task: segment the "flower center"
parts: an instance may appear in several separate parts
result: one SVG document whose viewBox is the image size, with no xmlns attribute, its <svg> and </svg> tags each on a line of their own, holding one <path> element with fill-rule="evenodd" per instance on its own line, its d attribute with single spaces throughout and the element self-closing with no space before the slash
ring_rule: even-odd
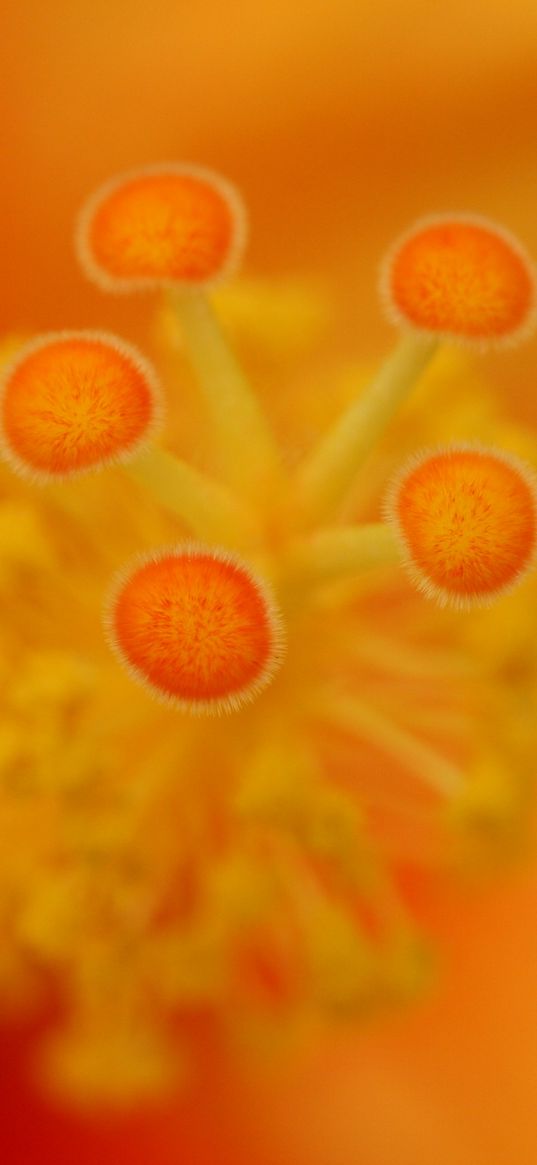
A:
<svg viewBox="0 0 537 1165">
<path fill-rule="evenodd" d="M 490 674 L 469 652 L 464 619 L 430 609 L 392 571 L 405 564 L 418 590 L 455 608 L 487 601 L 512 586 L 533 563 L 537 526 L 533 473 L 514 457 L 472 446 L 434 449 L 404 465 L 389 494 L 383 521 L 374 519 L 389 443 L 362 487 L 361 477 L 401 405 L 436 354 L 442 335 L 497 343 L 526 332 L 533 314 L 532 266 L 508 234 L 481 220 L 455 218 L 418 225 L 396 248 L 384 269 L 390 313 L 405 333 L 372 382 L 348 387 L 339 415 L 292 469 L 258 394 L 241 369 L 203 289 L 233 267 L 244 242 L 242 204 L 230 184 L 194 166 L 158 166 L 121 177 L 97 191 L 79 217 L 78 252 L 87 275 L 110 292 L 163 287 L 203 398 L 200 413 L 212 432 L 200 466 L 150 442 L 160 409 L 154 374 L 128 345 L 100 333 L 59 333 L 26 345 L 3 377 L 3 449 L 15 470 L 46 481 L 121 460 L 137 486 L 136 505 L 122 481 L 53 490 L 50 523 L 61 513 L 39 598 L 25 586 L 12 679 L 5 665 L 6 721 L 2 742 L 7 935 L 13 935 L 13 965 L 48 966 L 64 978 L 72 1015 L 43 1060 L 46 1080 L 75 1097 L 126 1101 L 160 1091 L 173 1072 L 174 1044 L 166 1017 L 198 1008 L 247 1015 L 262 1003 L 353 1015 L 420 990 L 428 969 L 404 891 L 400 868 L 447 860 L 449 823 L 472 840 L 513 836 L 525 807 L 527 755 L 518 767 L 512 737 L 533 732 L 524 701 L 492 741 Z M 157 548 L 130 561 L 114 581 L 104 617 L 108 639 L 118 661 L 144 690 L 138 696 L 107 656 L 86 676 L 80 644 L 98 659 L 92 553 L 105 572 L 127 554 L 130 539 Z M 23 505 L 0 509 L 4 569 L 29 580 L 39 543 Z M 74 650 L 50 652 L 50 628 L 72 627 Z M 428 408 L 413 418 L 426 437 L 443 409 Z M 44 633 L 46 646 L 37 660 L 27 644 Z M 86 524 L 78 542 L 72 514 Z"/>
</svg>

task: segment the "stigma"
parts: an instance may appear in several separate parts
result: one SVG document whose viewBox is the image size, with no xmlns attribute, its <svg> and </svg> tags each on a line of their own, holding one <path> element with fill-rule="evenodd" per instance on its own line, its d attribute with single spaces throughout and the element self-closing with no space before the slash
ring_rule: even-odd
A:
<svg viewBox="0 0 537 1165">
<path fill-rule="evenodd" d="M 233 185 L 208 169 L 193 165 L 169 164 L 129 172 L 103 185 L 90 198 L 81 211 L 76 234 L 78 256 L 88 277 L 107 291 L 126 292 L 164 286 L 181 286 L 187 288 L 207 286 L 228 276 L 239 262 L 245 239 L 245 212 L 239 195 Z"/>
<path fill-rule="evenodd" d="M 214 548 L 186 544 L 157 551 L 122 572 L 108 605 L 107 624 L 112 645 L 131 674 L 156 694 L 186 711 L 210 714 L 235 710 L 255 697 L 272 679 L 283 657 L 283 633 L 281 619 L 266 586 L 246 565 L 227 552 Z"/>
<path fill-rule="evenodd" d="M 86 331 L 45 334 L 23 346 L 5 370 L 0 389 L 0 438 L 5 457 L 19 474 L 44 482 L 70 477 L 134 458 L 155 433 L 160 421 L 161 397 L 156 375 L 148 361 L 129 344 L 107 333 Z"/>
<path fill-rule="evenodd" d="M 395 323 L 469 344 L 482 349 L 511 345 L 530 335 L 535 325 L 536 283 L 533 263 L 516 238 L 503 228 L 483 217 L 467 215 L 445 215 L 422 219 L 396 242 L 383 263 L 381 290 L 388 314 Z"/>
<path fill-rule="evenodd" d="M 496 450 L 472 445 L 455 445 L 444 450 L 425 452 L 411 458 L 410 464 L 403 467 L 391 487 L 385 505 L 386 518 L 399 538 L 407 568 L 421 591 L 443 603 L 463 608 L 478 604 L 490 604 L 517 584 L 534 563 L 537 539 L 537 486 L 533 470 L 519 459 Z"/>
</svg>

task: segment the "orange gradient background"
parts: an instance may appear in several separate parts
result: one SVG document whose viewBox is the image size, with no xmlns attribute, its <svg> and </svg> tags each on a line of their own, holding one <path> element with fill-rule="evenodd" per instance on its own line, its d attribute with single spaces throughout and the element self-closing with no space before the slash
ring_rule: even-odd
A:
<svg viewBox="0 0 537 1165">
<path fill-rule="evenodd" d="M 81 278 L 72 252 L 72 223 L 85 195 L 115 173 L 154 161 L 183 159 L 219 169 L 243 190 L 253 225 L 246 270 L 262 277 L 292 273 L 325 279 L 337 299 L 338 321 L 332 341 L 340 350 L 377 358 L 392 339 L 374 295 L 378 260 L 393 238 L 422 214 L 455 209 L 487 215 L 511 228 L 537 256 L 537 7 L 534 0 L 454 0 L 448 5 L 420 0 L 259 0 L 42 0 L 5 5 L 0 19 L 3 103 L 0 126 L 4 163 L 0 194 L 2 329 L 28 331 L 103 326 L 142 343 L 149 331 L 147 300 L 107 300 Z M 7 1029 L 3 1039 L 0 1138 L 8 1165 L 109 1165 L 187 1165 L 536 1165 L 535 1080 L 537 1076 L 537 946 L 535 869 L 516 871 L 494 886 L 468 888 L 466 895 L 445 885 L 411 887 L 417 915 L 436 940 L 444 968 L 435 994 L 410 1012 L 354 1033 L 342 1030 L 315 1050 L 302 1067 L 268 1081 L 234 1074 L 214 1034 L 200 1030 L 201 1070 L 182 1097 L 160 1111 L 113 1122 L 86 1121 L 46 1107 L 23 1082 L 24 1033 Z M 487 358 L 485 366 L 516 412 L 536 416 L 537 345 Z"/>
</svg>

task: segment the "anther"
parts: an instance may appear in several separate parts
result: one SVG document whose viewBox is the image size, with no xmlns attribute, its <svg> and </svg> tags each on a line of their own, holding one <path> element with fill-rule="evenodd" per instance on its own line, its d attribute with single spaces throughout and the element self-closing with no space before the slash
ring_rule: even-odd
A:
<svg viewBox="0 0 537 1165">
<path fill-rule="evenodd" d="M 281 620 L 268 588 L 241 560 L 223 550 L 196 544 L 167 547 L 154 554 L 137 559 L 123 571 L 115 582 L 106 612 L 106 624 L 111 646 L 135 680 L 147 687 L 155 695 L 187 712 L 209 714 L 234 711 L 257 696 L 271 681 L 283 658 L 283 634 Z"/>
<path fill-rule="evenodd" d="M 396 325 L 406 326 L 432 336 L 470 343 L 482 349 L 515 343 L 531 331 L 535 324 L 536 285 L 533 264 L 516 239 L 501 227 L 481 217 L 455 215 L 425 218 L 414 225 L 394 246 L 384 264 L 381 277 L 381 291 L 389 316 Z"/>
<path fill-rule="evenodd" d="M 0 395 L 0 430 L 3 453 L 16 471 L 35 480 L 45 481 L 62 479 L 135 457 L 155 433 L 161 414 L 160 392 L 155 374 L 146 360 L 131 346 L 109 334 L 89 330 L 46 334 L 24 346 L 3 373 Z"/>
<path fill-rule="evenodd" d="M 532 470 L 514 456 L 480 446 L 456 445 L 446 449 L 421 453 L 404 466 L 392 484 L 385 505 L 385 516 L 400 543 L 404 562 L 412 579 L 422 592 L 443 604 L 461 608 L 488 604 L 513 587 L 534 563 L 537 537 L 537 487 Z"/>
</svg>

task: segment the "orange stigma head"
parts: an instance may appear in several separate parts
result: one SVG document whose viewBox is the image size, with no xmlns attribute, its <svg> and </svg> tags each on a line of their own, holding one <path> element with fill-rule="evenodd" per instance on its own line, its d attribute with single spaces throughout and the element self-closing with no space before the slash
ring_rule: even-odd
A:
<svg viewBox="0 0 537 1165">
<path fill-rule="evenodd" d="M 472 345 L 482 350 L 511 345 L 531 334 L 536 322 L 536 283 L 533 265 L 521 246 L 509 232 L 481 217 L 455 215 L 424 218 L 420 221 L 395 244 L 384 263 L 381 276 L 381 295 L 390 318 L 397 326 L 410 327 L 426 334 Z"/>
<path fill-rule="evenodd" d="M 137 558 L 116 580 L 106 611 L 106 624 L 111 647 L 135 680 L 148 688 L 155 696 L 187 712 L 207 715 L 231 712 L 251 701 L 270 683 L 283 658 L 283 634 L 280 616 L 265 584 L 241 560 L 226 551 L 196 544 L 183 544 Z"/>
<path fill-rule="evenodd" d="M 154 371 L 136 349 L 107 333 L 88 331 L 64 332 L 44 334 L 22 348 L 3 373 L 0 392 L 0 446 L 6 459 L 19 474 L 41 482 L 64 479 L 114 463 L 124 462 L 135 456 L 154 434 L 160 422 L 161 408 L 160 391 Z"/>
<path fill-rule="evenodd" d="M 385 517 L 399 540 L 405 564 L 412 579 L 421 591 L 441 603 L 462 609 L 477 605 L 486 605 L 513 588 L 535 562 L 537 539 L 537 488 L 532 470 L 514 456 L 481 446 L 455 445 L 446 449 L 427 451 L 412 458 L 393 482 L 385 506 Z"/>
<path fill-rule="evenodd" d="M 240 262 L 246 239 L 246 215 L 240 195 L 231 184 L 208 169 L 186 164 L 163 164 L 130 172 L 110 181 L 97 190 L 86 203 L 79 217 L 76 236 L 78 258 L 87 276 L 105 291 L 127 292 L 165 287 L 199 288 L 217 283 L 233 272 Z"/>
</svg>

